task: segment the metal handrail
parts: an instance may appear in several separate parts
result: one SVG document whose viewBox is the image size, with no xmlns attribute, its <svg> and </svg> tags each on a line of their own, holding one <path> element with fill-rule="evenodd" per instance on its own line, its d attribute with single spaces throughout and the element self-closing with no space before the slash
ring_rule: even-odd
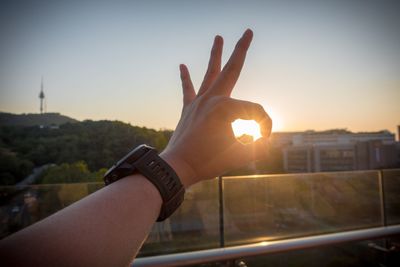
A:
<svg viewBox="0 0 400 267">
<path fill-rule="evenodd" d="M 133 267 L 146 266 L 182 266 L 220 261 L 224 261 L 260 255 L 297 250 L 326 246 L 334 244 L 357 241 L 382 238 L 396 235 L 400 235 L 400 225 L 394 225 L 396 226 L 379 227 L 360 230 L 356 230 L 336 233 L 297 238 L 284 240 L 263 242 L 246 245 L 228 247 L 205 250 L 164 255 L 160 256 L 147 257 L 137 258 L 133 263 Z"/>
</svg>

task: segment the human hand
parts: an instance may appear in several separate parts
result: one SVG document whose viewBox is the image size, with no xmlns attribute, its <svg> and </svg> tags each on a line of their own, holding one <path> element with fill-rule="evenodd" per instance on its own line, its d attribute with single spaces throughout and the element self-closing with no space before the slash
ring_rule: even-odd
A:
<svg viewBox="0 0 400 267">
<path fill-rule="evenodd" d="M 267 139 L 271 133 L 272 121 L 261 105 L 251 102 L 233 99 L 230 95 L 239 76 L 245 60 L 246 54 L 251 42 L 253 35 L 252 31 L 248 29 L 237 43 L 235 49 L 221 72 L 221 61 L 223 42 L 222 36 L 216 36 L 214 42 L 207 71 L 198 93 L 196 94 L 186 65 L 180 65 L 183 94 L 183 108 L 180 120 L 165 150 L 160 154 L 175 170 L 186 188 L 199 181 L 215 177 L 227 171 L 243 166 L 256 159 L 265 156 L 267 152 Z M 231 123 L 237 119 L 255 120 L 259 123 L 261 131 L 263 137 L 252 143 L 245 145 L 237 141 L 232 130 Z"/>
</svg>

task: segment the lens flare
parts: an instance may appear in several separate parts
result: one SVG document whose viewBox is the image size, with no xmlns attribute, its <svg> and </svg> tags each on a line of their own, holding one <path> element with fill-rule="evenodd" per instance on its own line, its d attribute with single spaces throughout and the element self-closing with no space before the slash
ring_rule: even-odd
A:
<svg viewBox="0 0 400 267">
<path fill-rule="evenodd" d="M 253 142 L 262 137 L 259 124 L 256 121 L 252 120 L 248 120 L 236 119 L 232 124 L 232 129 L 235 136 L 240 142 L 245 143 L 249 143 Z"/>
</svg>

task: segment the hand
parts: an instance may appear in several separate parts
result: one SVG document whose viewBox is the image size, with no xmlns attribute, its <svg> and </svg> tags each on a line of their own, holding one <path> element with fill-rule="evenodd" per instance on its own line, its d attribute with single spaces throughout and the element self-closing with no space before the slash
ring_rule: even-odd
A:
<svg viewBox="0 0 400 267">
<path fill-rule="evenodd" d="M 261 105 L 246 101 L 232 99 L 230 95 L 239 76 L 245 60 L 246 54 L 251 42 L 253 34 L 251 30 L 247 30 L 238 42 L 228 62 L 221 72 L 221 61 L 223 42 L 222 37 L 216 36 L 214 42 L 207 71 L 198 93 L 196 94 L 186 65 L 180 65 L 183 94 L 183 111 L 179 122 L 166 148 L 161 155 L 176 171 L 186 188 L 199 181 L 215 177 L 227 171 L 243 166 L 256 159 L 265 156 L 267 151 L 267 139 L 271 133 L 272 121 Z M 253 143 L 245 145 L 236 140 L 231 127 L 231 123 L 238 118 L 245 119 L 254 119 L 259 123 L 263 137 Z"/>
</svg>

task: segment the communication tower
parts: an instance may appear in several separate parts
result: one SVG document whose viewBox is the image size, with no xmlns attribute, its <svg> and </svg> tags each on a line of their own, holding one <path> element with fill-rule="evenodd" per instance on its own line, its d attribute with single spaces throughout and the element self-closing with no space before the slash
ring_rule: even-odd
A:
<svg viewBox="0 0 400 267">
<path fill-rule="evenodd" d="M 41 83 L 41 90 L 39 95 L 40 101 L 40 114 L 43 114 L 45 111 L 44 107 L 45 95 L 43 91 L 43 78 L 42 76 Z"/>
</svg>

